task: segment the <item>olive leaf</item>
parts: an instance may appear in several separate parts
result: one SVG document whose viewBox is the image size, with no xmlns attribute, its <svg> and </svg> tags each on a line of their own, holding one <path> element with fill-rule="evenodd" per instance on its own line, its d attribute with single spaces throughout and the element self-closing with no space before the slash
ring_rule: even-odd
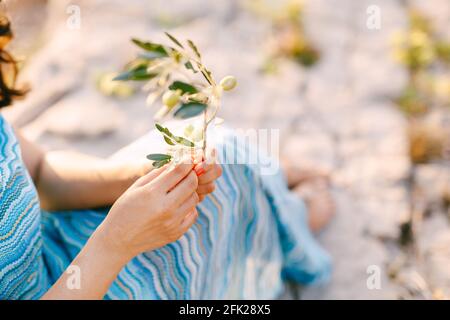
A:
<svg viewBox="0 0 450 320">
<path fill-rule="evenodd" d="M 167 32 L 165 32 L 165 35 L 173 42 L 178 46 L 179 46 L 179 47 L 184 49 L 184 46 L 173 36 Z"/>
<path fill-rule="evenodd" d="M 204 77 L 210 85 L 213 85 L 214 81 L 213 81 L 211 72 L 206 68 L 204 66 L 199 60 L 197 63 L 197 67 L 198 67 Z M 192 50 L 198 59 L 201 60 L 201 55 L 197 47 L 193 41 L 191 40 L 187 40 L 187 42 L 189 46 Z M 191 63 L 192 71 L 193 70 L 194 70 L 192 65 Z M 189 69 L 191 69 L 191 68 L 190 68 L 186 66 Z"/>
<path fill-rule="evenodd" d="M 172 156 L 165 154 L 150 154 L 146 156 L 148 160 L 159 161 L 169 160 L 173 157 Z"/>
<path fill-rule="evenodd" d="M 141 52 L 138 54 L 138 58 L 145 60 L 154 60 L 159 58 L 163 58 L 167 56 L 162 54 L 158 52 L 149 52 L 145 51 L 147 52 Z"/>
<path fill-rule="evenodd" d="M 181 105 L 181 107 L 174 113 L 174 117 L 182 119 L 186 119 L 189 118 L 194 117 L 202 113 L 207 107 L 207 105 L 202 103 L 196 102 L 189 102 Z"/>
<path fill-rule="evenodd" d="M 132 80 L 136 81 L 149 80 L 157 76 L 157 74 L 148 72 L 146 64 L 142 64 L 120 74 L 113 79 L 113 81 L 125 81 Z"/>
<path fill-rule="evenodd" d="M 180 136 L 176 136 L 175 139 L 175 140 L 178 144 L 183 145 L 189 147 L 195 147 L 195 143 L 194 143 L 191 141 L 185 138 Z"/>
<path fill-rule="evenodd" d="M 132 42 L 139 47 L 156 55 L 158 55 L 155 57 L 167 57 L 168 53 L 163 45 L 150 42 L 145 42 L 135 38 L 132 38 Z"/>
<path fill-rule="evenodd" d="M 156 122 L 155 126 L 157 130 L 166 135 L 170 137 L 173 137 L 173 135 L 169 130 L 168 128 L 164 127 L 157 123 Z"/>
<path fill-rule="evenodd" d="M 146 156 L 148 160 L 153 160 L 154 162 L 152 163 L 153 167 L 158 168 L 159 168 L 168 163 L 172 160 L 172 156 L 171 155 L 163 154 L 150 154 Z"/>
<path fill-rule="evenodd" d="M 203 97 L 198 97 L 194 95 L 195 96 L 190 96 L 188 97 L 188 101 L 191 102 L 203 104 L 208 105 L 209 99 L 207 96 Z"/>
<path fill-rule="evenodd" d="M 195 54 L 199 60 L 200 58 L 201 60 L 201 55 L 197 47 L 192 40 L 187 40 L 187 42 L 189 46 Z"/>
<path fill-rule="evenodd" d="M 186 69 L 190 70 L 195 73 L 199 73 L 198 72 L 194 67 L 191 62 L 192 61 L 189 61 L 185 63 L 185 65 Z"/>
<path fill-rule="evenodd" d="M 194 87 L 194 86 L 184 82 L 180 81 L 174 81 L 169 87 L 170 90 L 181 90 L 182 92 L 182 94 L 188 93 L 190 94 L 194 94 L 198 92 L 197 88 Z"/>
<path fill-rule="evenodd" d="M 158 124 L 155 124 L 155 126 L 159 132 L 163 133 L 164 140 L 170 145 L 174 145 L 176 144 L 183 145 L 189 147 L 195 147 L 195 144 L 191 141 L 183 137 L 177 136 L 171 133 L 169 129 Z"/>
<path fill-rule="evenodd" d="M 203 69 L 209 80 L 209 82 L 214 82 L 213 80 L 212 73 L 211 71 L 204 67 L 203 68 Z"/>
<path fill-rule="evenodd" d="M 156 161 L 152 163 L 152 166 L 157 169 L 160 168 L 171 161 L 171 159 L 167 159 L 169 160 Z"/>
<path fill-rule="evenodd" d="M 212 75 L 211 72 L 202 65 L 200 64 L 198 64 L 198 66 L 202 74 L 207 81 L 210 85 L 213 85 Z"/>
<path fill-rule="evenodd" d="M 163 137 L 166 143 L 172 146 L 176 145 L 177 144 L 170 139 L 172 138 L 170 138 L 165 135 L 163 135 Z"/>
</svg>

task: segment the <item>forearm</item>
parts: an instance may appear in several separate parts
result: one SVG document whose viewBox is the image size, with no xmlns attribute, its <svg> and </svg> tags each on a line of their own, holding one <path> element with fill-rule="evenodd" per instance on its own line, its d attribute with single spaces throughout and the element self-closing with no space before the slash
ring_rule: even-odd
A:
<svg viewBox="0 0 450 320">
<path fill-rule="evenodd" d="M 42 207 L 48 210 L 56 210 L 81 209 L 105 206 L 110 205 L 131 185 L 138 176 L 137 174 L 134 175 L 124 169 L 121 170 L 120 166 L 107 161 L 75 153 L 61 152 L 51 152 L 45 154 L 41 162 L 35 182 L 40 198 Z"/>
<path fill-rule="evenodd" d="M 92 299 L 102 299 L 122 268 L 128 261 L 132 257 L 126 257 L 114 250 L 104 237 L 96 231 L 66 271 L 42 298 L 45 300 L 52 300 L 81 299 L 85 300 Z"/>
<path fill-rule="evenodd" d="M 47 210 L 82 209 L 110 205 L 141 175 L 148 169 L 144 166 L 121 165 L 114 165 L 109 161 L 72 152 L 47 152 L 37 145 L 30 141 L 17 130 L 16 133 L 19 139 L 25 164 L 38 190 L 42 207 Z"/>
</svg>

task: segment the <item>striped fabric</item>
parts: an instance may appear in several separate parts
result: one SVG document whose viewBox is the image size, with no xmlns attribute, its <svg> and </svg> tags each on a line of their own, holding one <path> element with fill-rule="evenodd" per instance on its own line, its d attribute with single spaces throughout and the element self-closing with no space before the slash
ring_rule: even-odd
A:
<svg viewBox="0 0 450 320">
<path fill-rule="evenodd" d="M 20 149 L 13 132 L 0 115 L 0 299 L 37 299 L 45 292 L 49 285 L 49 281 L 44 264 L 42 249 L 41 222 L 40 217 L 41 213 L 36 192 L 21 158 Z"/>
<path fill-rule="evenodd" d="M 313 239 L 307 227 L 305 209 L 302 202 L 287 190 L 284 180 L 280 173 L 273 175 L 260 175 L 257 166 L 242 165 L 223 165 L 223 176 L 218 180 L 216 191 L 198 206 L 199 218 L 195 225 L 179 240 L 162 248 L 139 255 L 124 267 L 106 295 L 107 299 L 263 299 L 276 298 L 282 291 L 285 278 L 304 284 L 321 283 L 328 279 L 330 271 L 330 261 L 328 256 Z M 4 299 L 28 299 L 37 298 L 60 276 L 107 214 L 108 209 L 59 212 L 48 213 L 39 211 L 37 196 L 30 180 L 23 167 L 16 141 L 10 129 L 1 119 L 2 123 L 0 134 L 1 140 L 2 177 L 0 225 L 0 297 Z M 233 139 L 225 139 L 220 154 L 221 159 L 227 157 L 227 150 L 233 150 L 243 154 L 254 152 Z"/>
</svg>

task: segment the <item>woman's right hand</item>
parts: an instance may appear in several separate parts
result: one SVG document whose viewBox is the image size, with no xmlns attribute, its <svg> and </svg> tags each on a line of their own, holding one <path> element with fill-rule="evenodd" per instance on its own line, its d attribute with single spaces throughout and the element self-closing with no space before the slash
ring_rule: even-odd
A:
<svg viewBox="0 0 450 320">
<path fill-rule="evenodd" d="M 174 167 L 168 166 L 154 170 L 137 180 L 115 203 L 106 217 L 71 264 L 82 272 L 80 290 L 69 290 L 67 284 L 71 281 L 72 273 L 64 272 L 58 280 L 43 297 L 43 299 L 101 299 L 105 294 L 120 271 L 127 262 L 140 253 L 161 247 L 180 238 L 194 223 L 198 215 L 195 207 L 199 200 L 196 190 L 198 183 L 197 176 L 193 169 L 194 164 L 185 162 Z"/>
<path fill-rule="evenodd" d="M 105 219 L 96 232 L 96 237 L 101 239 L 114 254 L 118 254 L 128 260 L 143 252 L 156 249 L 179 239 L 192 225 L 196 220 L 198 214 L 195 207 L 200 200 L 196 192 L 198 184 L 198 178 L 193 168 L 194 164 L 184 161 L 174 167 L 168 166 L 153 170 L 139 179 L 116 201 Z"/>
</svg>

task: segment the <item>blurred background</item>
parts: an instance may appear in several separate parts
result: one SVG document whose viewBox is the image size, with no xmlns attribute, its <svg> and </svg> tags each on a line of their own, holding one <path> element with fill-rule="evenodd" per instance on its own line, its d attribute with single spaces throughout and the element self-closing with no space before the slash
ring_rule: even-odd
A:
<svg viewBox="0 0 450 320">
<path fill-rule="evenodd" d="M 220 116 L 233 128 L 277 128 L 281 134 L 281 155 L 304 167 L 313 165 L 330 171 L 339 210 L 333 222 L 319 236 L 320 241 L 333 257 L 335 265 L 331 283 L 325 287 L 301 289 L 298 297 L 313 299 L 439 299 L 450 298 L 450 5 L 448 0 L 413 1 L 367 0 L 230 0 L 226 1 L 182 0 L 163 1 L 157 0 L 21 0 L 5 2 L 16 34 L 10 51 L 23 60 L 21 79 L 31 85 L 32 91 L 26 100 L 5 111 L 5 115 L 31 139 L 50 149 L 72 149 L 98 156 L 107 157 L 153 128 L 152 116 L 155 110 L 145 106 L 145 94 L 134 84 L 111 82 L 112 76 L 136 55 L 136 49 L 128 40 L 132 37 L 165 42 L 163 31 L 169 31 L 181 39 L 192 38 L 202 51 L 204 61 L 218 79 L 228 74 L 236 75 L 239 87 L 225 98 Z M 380 270 L 380 283 L 374 287 L 369 277 Z"/>
</svg>

